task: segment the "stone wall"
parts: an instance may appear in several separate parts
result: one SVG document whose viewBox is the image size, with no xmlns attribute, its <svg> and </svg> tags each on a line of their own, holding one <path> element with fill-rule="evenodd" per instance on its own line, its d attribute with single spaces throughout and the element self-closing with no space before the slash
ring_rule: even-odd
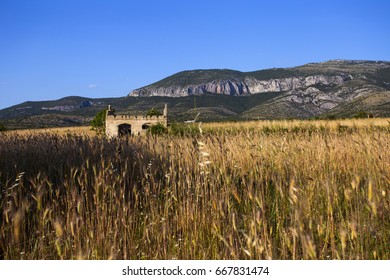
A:
<svg viewBox="0 0 390 280">
<path fill-rule="evenodd" d="M 148 127 L 160 123 L 167 127 L 167 107 L 165 104 L 164 113 L 162 116 L 139 116 L 121 115 L 117 115 L 113 114 L 109 107 L 106 117 L 106 135 L 109 137 L 115 137 L 120 136 L 120 125 L 128 125 L 129 129 L 130 130 L 125 132 L 132 135 L 141 135 L 146 133 Z"/>
</svg>

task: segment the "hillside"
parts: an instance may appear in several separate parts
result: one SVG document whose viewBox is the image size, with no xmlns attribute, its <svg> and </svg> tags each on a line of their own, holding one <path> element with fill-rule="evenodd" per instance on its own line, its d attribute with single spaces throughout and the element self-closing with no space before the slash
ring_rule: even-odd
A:
<svg viewBox="0 0 390 280">
<path fill-rule="evenodd" d="M 354 114 L 368 113 L 374 116 L 390 117 L 390 91 L 385 91 L 387 92 L 382 92 L 376 93 L 366 96 L 359 97 L 354 100 L 350 102 L 337 107 L 327 112 L 328 117 L 329 116 L 346 117 L 350 117 L 350 112 L 357 112 Z"/>
<path fill-rule="evenodd" d="M 354 100 L 377 94 L 390 89 L 390 63 L 381 61 L 359 61 L 333 60 L 321 63 L 312 63 L 297 67 L 283 69 L 279 68 L 248 72 L 242 72 L 230 70 L 197 70 L 180 72 L 148 86 L 133 91 L 128 95 L 141 97 L 152 96 L 166 96 L 170 97 L 199 96 L 206 94 L 213 94 L 235 96 L 253 96 L 268 93 L 275 93 L 274 98 L 266 103 L 257 104 L 248 111 L 243 113 L 243 116 L 251 118 L 307 118 L 322 115 L 340 106 L 348 110 L 341 115 L 349 116 L 354 110 L 353 106 L 345 106 Z M 384 110 L 379 109 L 374 112 L 379 116 L 388 113 Z"/>
<path fill-rule="evenodd" d="M 292 68 L 279 68 L 248 72 L 243 72 L 225 69 L 194 70 L 180 72 L 148 86 L 132 91 L 127 97 L 95 99 L 73 96 L 51 101 L 25 102 L 15 106 L 0 110 L 0 122 L 10 129 L 87 125 L 96 113 L 111 105 L 117 112 L 133 114 L 144 114 L 150 108 L 163 109 L 164 103 L 168 104 L 170 122 L 180 122 L 192 119 L 200 112 L 199 121 L 263 119 L 299 119 L 319 117 L 352 117 L 361 111 L 378 116 L 390 116 L 390 62 L 376 61 L 357 61 L 333 60 L 321 63 L 312 63 Z"/>
<path fill-rule="evenodd" d="M 279 68 L 269 69 L 251 72 L 243 72 L 225 69 L 196 70 L 179 72 L 160 81 L 133 91 L 128 95 L 133 96 L 167 96 L 174 97 L 205 94 L 203 93 L 209 93 L 231 95 L 237 95 L 257 94 L 267 92 L 282 92 L 302 88 L 326 86 L 331 87 L 347 84 L 350 85 L 359 84 L 370 85 L 387 88 L 390 86 L 390 62 L 374 61 L 358 61 L 334 60 L 321 63 L 312 63 L 297 67 L 291 68 Z M 324 87 L 320 89 L 327 91 Z"/>
<path fill-rule="evenodd" d="M 206 94 L 202 96 L 190 96 L 178 98 L 164 97 L 152 97 L 144 98 L 132 97 L 101 99 L 91 99 L 80 97 L 73 97 L 65 98 L 55 101 L 27 102 L 8 108 L 0 110 L 0 122 L 4 124 L 7 129 L 42 128 L 75 126 L 88 125 L 96 113 L 106 108 L 110 104 L 118 113 L 125 113 L 134 115 L 139 114 L 145 114 L 149 109 L 154 108 L 161 110 L 166 102 L 168 105 L 169 122 L 182 122 L 186 120 L 192 119 L 201 112 L 200 121 L 206 121 L 231 120 L 240 120 L 242 113 L 250 109 L 257 104 L 262 104 L 275 97 L 275 94 L 265 94 L 257 96 L 247 96 L 239 98 L 228 96 Z M 91 102 L 90 106 L 81 108 L 73 103 L 76 99 L 81 103 Z"/>
</svg>

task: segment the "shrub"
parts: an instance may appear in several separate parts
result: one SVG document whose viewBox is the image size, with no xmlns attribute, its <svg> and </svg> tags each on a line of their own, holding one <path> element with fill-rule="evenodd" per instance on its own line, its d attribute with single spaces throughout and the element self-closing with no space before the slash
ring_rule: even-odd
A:
<svg viewBox="0 0 390 280">
<path fill-rule="evenodd" d="M 168 130 L 167 129 L 163 124 L 159 123 L 158 123 L 155 125 L 150 126 L 150 127 L 148 131 L 151 135 L 161 135 L 166 134 Z"/>
<path fill-rule="evenodd" d="M 91 120 L 91 124 L 92 128 L 90 128 L 98 133 L 96 134 L 104 134 L 105 132 L 105 126 L 106 114 L 107 110 L 105 109 L 96 114 L 96 115 L 92 121 Z"/>
<path fill-rule="evenodd" d="M 148 109 L 147 116 L 160 116 L 162 115 L 161 112 L 154 108 L 153 108 L 149 110 Z"/>
<path fill-rule="evenodd" d="M 366 118 L 370 116 L 370 114 L 366 112 L 362 111 L 359 111 L 361 112 L 357 112 L 356 115 L 355 113 L 353 117 L 356 118 Z"/>
</svg>

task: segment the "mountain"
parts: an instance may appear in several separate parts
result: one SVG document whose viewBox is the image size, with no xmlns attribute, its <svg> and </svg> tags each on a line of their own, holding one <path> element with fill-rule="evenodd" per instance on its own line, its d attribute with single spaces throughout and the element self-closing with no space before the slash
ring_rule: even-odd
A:
<svg viewBox="0 0 390 280">
<path fill-rule="evenodd" d="M 390 62 L 378 61 L 357 61 L 333 60 L 321 63 L 314 63 L 292 68 L 280 68 L 248 72 L 242 72 L 224 69 L 183 71 L 148 86 L 133 91 L 128 95 L 141 97 L 152 96 L 160 96 L 177 97 L 208 94 L 221 94 L 233 96 L 244 96 L 268 93 L 280 93 L 277 99 L 270 101 L 269 105 L 273 108 L 281 107 L 282 112 L 289 107 L 296 108 L 292 115 L 267 114 L 268 117 L 309 117 L 325 113 L 331 109 L 360 97 L 366 96 L 390 89 Z M 287 113 L 292 113 L 289 109 Z M 245 114 L 249 116 L 254 114 Z"/>
<path fill-rule="evenodd" d="M 359 97 L 351 101 L 352 102 L 347 102 L 328 111 L 327 114 L 329 116 L 336 116 L 340 118 L 347 118 L 351 116 L 351 112 L 355 112 L 355 115 L 358 115 L 362 113 L 370 114 L 374 116 L 390 117 L 390 91 L 383 92 L 379 92 L 375 93 L 365 96 Z"/>
<path fill-rule="evenodd" d="M 101 99 L 91 99 L 75 96 L 70 96 L 58 100 L 48 101 L 29 101 L 7 108 L 0 110 L 0 122 L 4 124 L 7 129 L 38 128 L 69 126 L 78 126 L 90 123 L 89 122 L 95 114 L 107 106 L 107 104 L 112 103 L 117 99 L 113 98 Z"/>
<path fill-rule="evenodd" d="M 127 97 L 94 99 L 73 96 L 53 101 L 27 102 L 0 110 L 0 120 L 8 129 L 39 127 L 49 127 L 88 124 L 95 114 L 110 104 L 118 112 L 132 114 L 144 114 L 150 108 L 161 109 L 167 102 L 169 110 L 169 121 L 178 122 L 192 119 L 200 112 L 199 120 L 204 121 L 262 119 L 280 119 L 326 117 L 352 117 L 363 112 L 377 116 L 390 117 L 390 62 L 380 61 L 369 61 L 333 60 L 320 63 L 313 63 L 291 68 L 278 68 L 249 72 L 243 72 L 225 69 L 194 70 L 180 72 L 155 83 L 132 91 Z"/>
<path fill-rule="evenodd" d="M 350 87 L 363 85 L 368 87 L 368 85 L 386 88 L 390 87 L 390 62 L 376 61 L 359 61 L 334 60 L 321 63 L 314 63 L 292 68 L 278 68 L 249 72 L 243 72 L 225 69 L 196 70 L 180 72 L 148 86 L 133 91 L 128 95 L 141 97 L 150 96 L 159 96 L 178 97 L 196 95 L 201 95 L 205 93 L 233 95 L 238 96 L 258 94 L 268 92 L 284 92 L 301 89 L 315 88 L 325 92 L 329 89 L 338 88 L 338 86 L 345 86 L 349 87 L 346 93 L 351 94 Z"/>
</svg>

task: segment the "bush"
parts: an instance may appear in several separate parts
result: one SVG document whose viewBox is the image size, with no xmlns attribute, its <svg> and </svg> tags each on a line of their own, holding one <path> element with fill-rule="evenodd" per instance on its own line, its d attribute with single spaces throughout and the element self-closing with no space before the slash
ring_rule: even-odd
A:
<svg viewBox="0 0 390 280">
<path fill-rule="evenodd" d="M 148 109 L 147 116 L 160 116 L 162 115 L 161 112 L 154 108 L 153 108 L 149 110 Z"/>
<path fill-rule="evenodd" d="M 0 124 L 0 132 L 5 131 L 6 131 L 6 130 L 5 126 L 1 123 Z"/>
<path fill-rule="evenodd" d="M 92 121 L 91 122 L 92 130 L 96 131 L 97 134 L 105 134 L 105 125 L 106 115 L 107 109 L 105 109 L 96 114 L 96 115 Z"/>
<path fill-rule="evenodd" d="M 361 112 L 357 112 L 356 115 L 355 113 L 353 117 L 356 118 L 367 118 L 371 115 L 368 113 L 363 111 L 359 111 Z"/>
<path fill-rule="evenodd" d="M 328 115 L 327 115 L 326 119 L 331 120 L 335 120 L 336 118 L 336 116 L 332 114 Z"/>
<path fill-rule="evenodd" d="M 158 123 L 155 125 L 150 126 L 149 130 L 147 131 L 152 135 L 162 135 L 167 133 L 168 131 L 166 127 L 162 124 L 160 123 Z"/>
</svg>

